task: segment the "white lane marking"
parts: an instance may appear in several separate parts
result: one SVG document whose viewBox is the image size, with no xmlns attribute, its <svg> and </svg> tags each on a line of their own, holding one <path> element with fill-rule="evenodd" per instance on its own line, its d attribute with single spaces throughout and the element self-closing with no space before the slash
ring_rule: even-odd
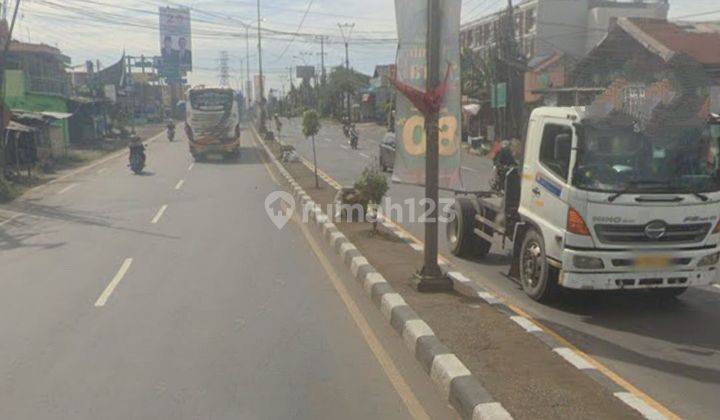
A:
<svg viewBox="0 0 720 420">
<path fill-rule="evenodd" d="M 350 150 L 350 148 L 348 146 L 344 145 L 340 145 L 340 147 L 346 150 Z"/>
<path fill-rule="evenodd" d="M 360 155 L 361 156 L 367 159 L 371 158 L 370 157 L 369 155 L 363 153 L 359 153 Z"/>
<path fill-rule="evenodd" d="M 194 167 L 195 163 L 191 163 L 188 168 L 188 171 L 191 171 Z"/>
<path fill-rule="evenodd" d="M 714 284 L 713 287 L 720 289 L 720 284 Z"/>
<path fill-rule="evenodd" d="M 157 224 L 160 219 L 163 215 L 166 210 L 167 210 L 168 206 L 169 205 L 163 205 L 158 211 L 154 217 L 151 222 L 153 224 Z"/>
<path fill-rule="evenodd" d="M 56 194 L 63 194 L 69 191 L 77 186 L 77 184 L 73 183 L 64 188 L 57 192 L 59 193 Z"/>
<path fill-rule="evenodd" d="M 11 222 L 21 216 L 23 215 L 21 214 L 15 214 L 9 218 L 1 222 L 0 221 L 0 226 L 2 226 Z"/>
<path fill-rule="evenodd" d="M 108 169 L 106 168 L 101 168 L 101 169 L 97 171 L 98 176 L 99 175 L 103 173 Z"/>
<path fill-rule="evenodd" d="M 180 180 L 173 189 L 177 190 L 181 189 L 185 182 L 184 180 Z"/>
<path fill-rule="evenodd" d="M 512 320 L 528 332 L 538 332 L 542 331 L 537 325 L 528 319 L 524 317 L 520 316 L 512 316 L 511 319 Z"/>
<path fill-rule="evenodd" d="M 461 169 L 467 171 L 471 172 L 480 173 L 480 171 L 475 169 L 464 166 L 462 166 Z"/>
<path fill-rule="evenodd" d="M 116 287 L 126 274 L 130 267 L 133 261 L 133 258 L 126 258 L 119 270 L 108 285 L 100 296 L 95 303 L 95 307 L 103 307 Z"/>
<path fill-rule="evenodd" d="M 582 370 L 589 369 L 594 369 L 594 366 L 593 366 L 575 352 L 569 348 L 565 347 L 554 348 L 553 351 L 562 357 L 568 362 L 574 366 L 578 369 Z"/>
<path fill-rule="evenodd" d="M 668 418 L 657 411 L 645 402 L 636 396 L 628 392 L 617 392 L 613 395 L 628 405 L 639 412 L 640 412 L 643 417 L 649 420 L 657 420 L 666 419 Z"/>
</svg>

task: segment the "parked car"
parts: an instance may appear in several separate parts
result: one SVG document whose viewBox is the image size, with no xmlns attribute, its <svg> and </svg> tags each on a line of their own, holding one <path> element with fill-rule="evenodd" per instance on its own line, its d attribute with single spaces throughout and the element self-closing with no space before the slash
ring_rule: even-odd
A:
<svg viewBox="0 0 720 420">
<path fill-rule="evenodd" d="M 384 138 L 381 142 L 379 146 L 379 164 L 383 171 L 393 170 L 396 148 L 396 138 L 395 133 L 387 133 Z"/>
</svg>

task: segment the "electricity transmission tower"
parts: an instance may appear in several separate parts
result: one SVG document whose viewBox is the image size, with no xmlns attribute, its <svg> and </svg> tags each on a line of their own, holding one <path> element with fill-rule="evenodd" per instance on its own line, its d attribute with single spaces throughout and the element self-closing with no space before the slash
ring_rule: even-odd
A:
<svg viewBox="0 0 720 420">
<path fill-rule="evenodd" d="M 227 51 L 221 51 L 220 54 L 218 71 L 219 71 L 218 78 L 219 76 L 219 85 L 222 87 L 228 87 L 230 78 L 229 71 L 229 56 Z"/>
</svg>

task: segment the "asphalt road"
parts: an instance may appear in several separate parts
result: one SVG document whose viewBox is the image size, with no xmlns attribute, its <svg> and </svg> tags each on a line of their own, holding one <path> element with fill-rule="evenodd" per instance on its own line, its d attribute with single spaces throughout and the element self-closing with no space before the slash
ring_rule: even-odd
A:
<svg viewBox="0 0 720 420">
<path fill-rule="evenodd" d="M 243 136 L 243 156 L 238 163 L 192 163 L 183 137 L 173 144 L 162 138 L 149 147 L 146 174 L 134 177 L 126 167 L 126 157 L 108 161 L 78 175 L 36 190 L 12 204 L 0 207 L 0 333 L 0 419 L 286 419 L 451 418 L 455 416 L 400 340 L 341 267 L 322 261 L 323 250 L 314 248 L 300 224 L 290 223 L 280 231 L 272 224 L 264 209 L 265 196 L 277 189 L 248 134 Z"/>
<path fill-rule="evenodd" d="M 526 297 L 519 286 L 506 278 L 509 260 L 499 240 L 494 244 L 492 254 L 484 261 L 467 261 L 450 256 L 444 235 L 445 227 L 441 226 L 441 253 L 470 276 L 524 310 L 544 325 L 621 376 L 625 380 L 680 416 L 695 419 L 717 419 L 720 415 L 720 287 L 692 289 L 675 302 L 663 302 L 638 294 L 570 295 L 566 303 L 549 306 L 541 305 Z M 360 147 L 358 151 L 350 150 L 339 125 L 325 121 L 317 140 L 318 167 L 342 184 L 351 185 L 366 166 L 377 161 L 378 145 L 386 130 L 373 124 L 359 124 Z M 472 155 L 463 155 L 463 176 L 466 190 L 487 189 L 491 166 L 488 160 Z M 282 140 L 296 146 L 300 154 L 311 160 L 310 142 L 302 137 L 297 120 L 283 122 Z M 422 188 L 393 184 L 388 194 L 393 203 L 416 202 L 424 196 Z M 423 224 L 406 221 L 399 223 L 418 238 L 423 238 Z M 414 205 L 415 214 L 422 214 L 422 207 Z M 410 213 L 410 208 L 405 206 L 405 220 Z M 441 197 L 452 197 L 446 193 L 441 193 Z"/>
</svg>

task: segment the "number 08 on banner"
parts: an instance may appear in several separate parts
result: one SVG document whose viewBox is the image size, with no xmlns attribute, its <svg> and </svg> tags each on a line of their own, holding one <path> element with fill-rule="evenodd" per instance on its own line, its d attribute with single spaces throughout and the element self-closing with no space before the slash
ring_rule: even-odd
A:
<svg viewBox="0 0 720 420">
<path fill-rule="evenodd" d="M 416 156 L 420 156 L 426 154 L 426 145 L 425 118 L 419 114 L 408 119 L 405 123 L 402 132 L 402 139 L 405 150 L 409 155 Z M 459 146 L 458 143 L 459 136 L 457 136 L 458 122 L 454 116 L 442 116 L 439 121 L 439 152 L 441 156 L 452 156 L 456 154 Z"/>
</svg>

